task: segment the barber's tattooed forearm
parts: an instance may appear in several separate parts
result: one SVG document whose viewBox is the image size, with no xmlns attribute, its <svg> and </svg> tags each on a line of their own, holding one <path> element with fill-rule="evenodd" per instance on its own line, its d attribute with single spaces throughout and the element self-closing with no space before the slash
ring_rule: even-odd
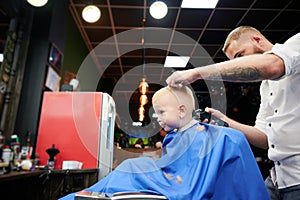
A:
<svg viewBox="0 0 300 200">
<path fill-rule="evenodd" d="M 242 67 L 244 68 L 239 67 L 235 67 L 235 68 L 224 70 L 219 71 L 219 75 L 221 76 L 224 81 L 238 82 L 243 81 L 251 82 L 252 81 L 260 81 L 262 78 L 262 76 L 259 70 L 255 68 L 251 67 L 246 67 L 248 68 Z M 215 79 L 219 79 L 217 78 L 216 78 L 215 74 L 210 74 L 212 75 L 209 75 L 208 79 L 212 80 Z"/>
</svg>

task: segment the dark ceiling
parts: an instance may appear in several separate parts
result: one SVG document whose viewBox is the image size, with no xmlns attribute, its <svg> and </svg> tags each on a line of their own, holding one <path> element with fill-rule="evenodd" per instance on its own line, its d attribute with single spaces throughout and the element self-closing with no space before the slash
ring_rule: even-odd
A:
<svg viewBox="0 0 300 200">
<path fill-rule="evenodd" d="M 149 13 L 149 7 L 156 0 L 70 0 L 69 8 L 80 31 L 86 45 L 91 52 L 90 54 L 97 65 L 99 74 L 101 78 L 98 88 L 102 91 L 112 94 L 117 98 L 129 102 L 138 86 L 140 79 L 145 76 L 150 83 L 150 93 L 156 90 L 158 85 L 164 85 L 167 77 L 173 70 L 182 70 L 178 68 L 164 68 L 163 64 L 167 55 L 191 56 L 190 60 L 186 68 L 227 60 L 221 50 L 223 42 L 230 31 L 239 25 L 248 25 L 256 27 L 273 43 L 281 43 L 296 33 L 300 32 L 300 4 L 298 0 L 219 0 L 215 9 L 192 9 L 180 8 L 181 0 L 164 0 L 169 9 L 165 18 L 158 20 L 151 17 Z M 98 6 L 102 13 L 100 20 L 92 24 L 84 22 L 80 14 L 84 7 L 91 2 Z M 0 44 L 5 41 L 4 34 L 8 27 L 6 13 L 0 8 Z M 205 83 L 199 82 L 192 85 L 198 97 L 205 91 Z M 241 89 L 239 94 L 243 94 L 243 85 L 238 85 Z M 232 102 L 238 102 L 234 96 Z M 142 46 L 142 37 L 145 42 Z M 3 0 L 1 6 L 5 4 Z"/>
<path fill-rule="evenodd" d="M 101 76 L 101 82 L 100 89 L 114 95 L 115 98 L 129 102 L 132 97 L 132 91 L 137 88 L 141 77 L 146 76 L 149 82 L 164 85 L 167 77 L 173 70 L 182 70 L 178 68 L 171 69 L 162 67 L 167 55 L 191 56 L 187 68 L 191 68 L 214 62 L 219 62 L 227 59 L 221 50 L 224 41 L 228 33 L 237 26 L 248 25 L 258 28 L 272 43 L 281 43 L 296 33 L 300 32 L 300 3 L 296 0 L 219 0 L 215 9 L 192 9 L 180 8 L 181 0 L 164 0 L 169 9 L 165 18 L 159 20 L 152 18 L 149 12 L 149 7 L 156 0 L 94 0 L 93 3 L 101 9 L 102 15 L 98 22 L 91 24 L 87 23 L 81 18 L 81 13 L 87 1 L 79 0 L 70 0 L 70 9 L 89 50 L 93 50 Z M 233 84 L 231 94 L 227 87 L 228 105 L 242 104 L 241 96 L 252 92 L 255 100 L 249 100 L 257 106 L 259 100 L 257 91 L 259 86 L 254 84 L 255 91 L 245 92 L 244 88 L 249 86 Z M 204 83 L 199 81 L 192 85 L 199 100 L 204 98 L 206 88 Z M 153 84 L 149 89 L 154 91 L 158 88 Z M 142 37 L 146 43 L 142 45 Z M 150 29 L 142 30 L 143 26 Z M 207 88 L 211 91 L 217 88 Z M 209 98 L 204 103 L 209 104 Z M 144 69 L 142 63 L 146 63 Z M 137 110 L 138 106 L 133 110 Z"/>
<path fill-rule="evenodd" d="M 82 20 L 81 13 L 87 1 L 81 0 L 70 0 L 70 8 L 87 46 L 91 50 L 95 49 L 98 63 L 101 68 L 108 66 L 103 73 L 102 80 L 105 86 L 109 86 L 114 85 L 122 76 L 122 82 L 125 84 L 139 81 L 142 75 L 138 73 L 133 73 L 127 76 L 124 76 L 127 72 L 137 66 L 141 67 L 142 63 L 155 63 L 161 66 L 156 67 L 147 65 L 145 69 L 146 76 L 153 77 L 157 83 L 164 82 L 166 77 L 170 72 L 166 72 L 162 67 L 167 55 L 191 56 L 189 64 L 187 68 L 211 62 L 218 62 L 227 60 L 221 50 L 222 46 L 227 34 L 236 27 L 242 25 L 251 25 L 262 31 L 271 42 L 284 42 L 287 38 L 300 31 L 300 5 L 298 1 L 294 0 L 277 0 L 273 1 L 265 0 L 220 0 L 215 9 L 190 9 L 180 8 L 181 0 L 164 0 L 169 8 L 168 15 L 164 18 L 159 20 L 152 18 L 149 12 L 149 7 L 156 0 L 94 0 L 93 3 L 101 9 L 102 15 L 100 20 L 92 25 Z M 146 18 L 145 27 L 165 28 L 162 30 L 146 30 L 145 38 L 145 47 L 141 43 L 143 31 L 138 32 L 137 28 L 143 27 L 142 18 Z M 201 53 L 201 56 L 209 56 L 210 58 L 199 58 L 199 52 L 195 51 L 195 47 L 202 47 L 206 50 L 208 54 Z M 131 48 L 132 51 L 123 53 L 121 49 L 126 46 L 137 45 Z M 105 45 L 106 51 L 96 50 L 105 42 L 110 43 Z M 111 63 L 106 63 L 106 58 L 111 58 Z M 129 36 L 127 40 L 123 40 L 127 32 Z M 143 60 L 143 49 L 146 48 L 145 55 Z M 193 40 L 189 42 L 184 36 Z M 173 30 L 176 34 L 171 34 Z M 176 71 L 181 69 L 174 68 Z M 120 37 L 111 37 L 116 35 Z"/>
</svg>

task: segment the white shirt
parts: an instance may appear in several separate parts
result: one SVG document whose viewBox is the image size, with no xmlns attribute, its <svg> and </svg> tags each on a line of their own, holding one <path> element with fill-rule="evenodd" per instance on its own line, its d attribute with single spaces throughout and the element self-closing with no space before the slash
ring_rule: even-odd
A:
<svg viewBox="0 0 300 200">
<path fill-rule="evenodd" d="M 265 53 L 272 53 L 277 55 L 283 59 L 285 64 L 285 75 L 277 80 L 263 80 L 260 88 L 261 100 L 260 108 L 256 120 L 255 127 L 264 132 L 268 137 L 269 148 L 268 153 L 269 158 L 274 161 L 275 165 L 276 180 L 279 188 L 283 188 L 295 185 L 300 184 L 300 32 L 282 44 L 275 44 L 271 51 Z"/>
</svg>

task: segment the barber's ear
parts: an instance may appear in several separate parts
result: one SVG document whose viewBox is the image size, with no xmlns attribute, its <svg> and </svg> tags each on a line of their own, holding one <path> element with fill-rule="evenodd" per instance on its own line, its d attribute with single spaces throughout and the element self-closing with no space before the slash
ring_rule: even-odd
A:
<svg viewBox="0 0 300 200">
<path fill-rule="evenodd" d="M 178 110 L 179 108 L 179 114 L 180 118 L 186 117 L 184 116 L 188 113 L 186 113 L 187 111 L 186 106 L 184 104 L 180 104 Z"/>
<path fill-rule="evenodd" d="M 262 41 L 263 40 L 261 36 L 257 34 L 256 34 L 252 36 L 252 40 L 257 44 L 260 46 Z"/>
</svg>

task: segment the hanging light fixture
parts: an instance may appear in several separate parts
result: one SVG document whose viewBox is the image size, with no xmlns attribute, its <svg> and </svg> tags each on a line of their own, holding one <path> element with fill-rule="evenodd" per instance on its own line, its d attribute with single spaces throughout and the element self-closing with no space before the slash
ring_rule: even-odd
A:
<svg viewBox="0 0 300 200">
<path fill-rule="evenodd" d="M 141 105 L 138 110 L 140 115 L 143 115 L 145 112 L 145 110 L 143 106 Z"/>
<path fill-rule="evenodd" d="M 156 19 L 161 19 L 165 17 L 167 15 L 168 9 L 167 5 L 163 2 L 161 1 L 157 1 L 153 3 L 152 3 L 150 7 L 150 10 L 149 10 L 152 17 Z"/>
<path fill-rule="evenodd" d="M 140 100 L 140 106 L 138 110 L 139 116 L 139 121 L 143 122 L 142 121 L 145 119 L 144 112 L 145 114 L 145 109 L 143 106 L 148 103 L 148 98 L 146 94 L 148 92 L 149 88 L 149 86 L 147 82 L 146 83 L 145 64 L 145 49 L 144 45 L 145 40 L 144 35 L 144 27 L 146 20 L 145 15 L 146 11 L 144 9 L 144 17 L 142 20 L 143 35 L 142 38 L 141 43 L 143 47 L 142 61 L 143 63 L 142 69 L 143 77 L 140 83 L 139 84 L 139 92 L 141 93 Z"/>
<path fill-rule="evenodd" d="M 93 23 L 99 20 L 101 16 L 101 12 L 99 8 L 97 6 L 93 5 L 89 5 L 85 7 L 82 12 L 82 16 L 85 21 L 89 23 Z"/>
<path fill-rule="evenodd" d="M 142 106 L 148 103 L 148 100 L 147 95 L 144 94 L 140 96 L 140 102 Z"/>
<path fill-rule="evenodd" d="M 27 0 L 27 2 L 33 6 L 37 7 L 41 7 L 45 5 L 46 3 L 47 5 L 48 0 Z"/>
<path fill-rule="evenodd" d="M 144 27 L 146 20 L 147 19 L 143 18 L 142 23 L 143 30 L 143 34 L 142 38 L 141 43 L 143 47 L 142 61 L 143 63 L 142 69 L 143 77 L 139 85 L 139 90 L 142 95 L 144 95 L 148 92 L 149 88 L 149 86 L 147 82 L 146 81 L 145 64 L 146 66 L 145 59 L 145 46 L 144 48 L 145 43 L 144 32 Z"/>
<path fill-rule="evenodd" d="M 145 116 L 144 117 L 145 109 L 142 105 L 141 105 L 138 110 L 139 116 L 139 121 L 143 122 L 142 121 L 144 120 Z"/>
<path fill-rule="evenodd" d="M 142 78 L 142 79 L 139 85 L 139 90 L 142 95 L 144 95 L 148 92 L 149 88 L 149 86 L 147 82 L 146 83 L 146 78 Z"/>
</svg>

